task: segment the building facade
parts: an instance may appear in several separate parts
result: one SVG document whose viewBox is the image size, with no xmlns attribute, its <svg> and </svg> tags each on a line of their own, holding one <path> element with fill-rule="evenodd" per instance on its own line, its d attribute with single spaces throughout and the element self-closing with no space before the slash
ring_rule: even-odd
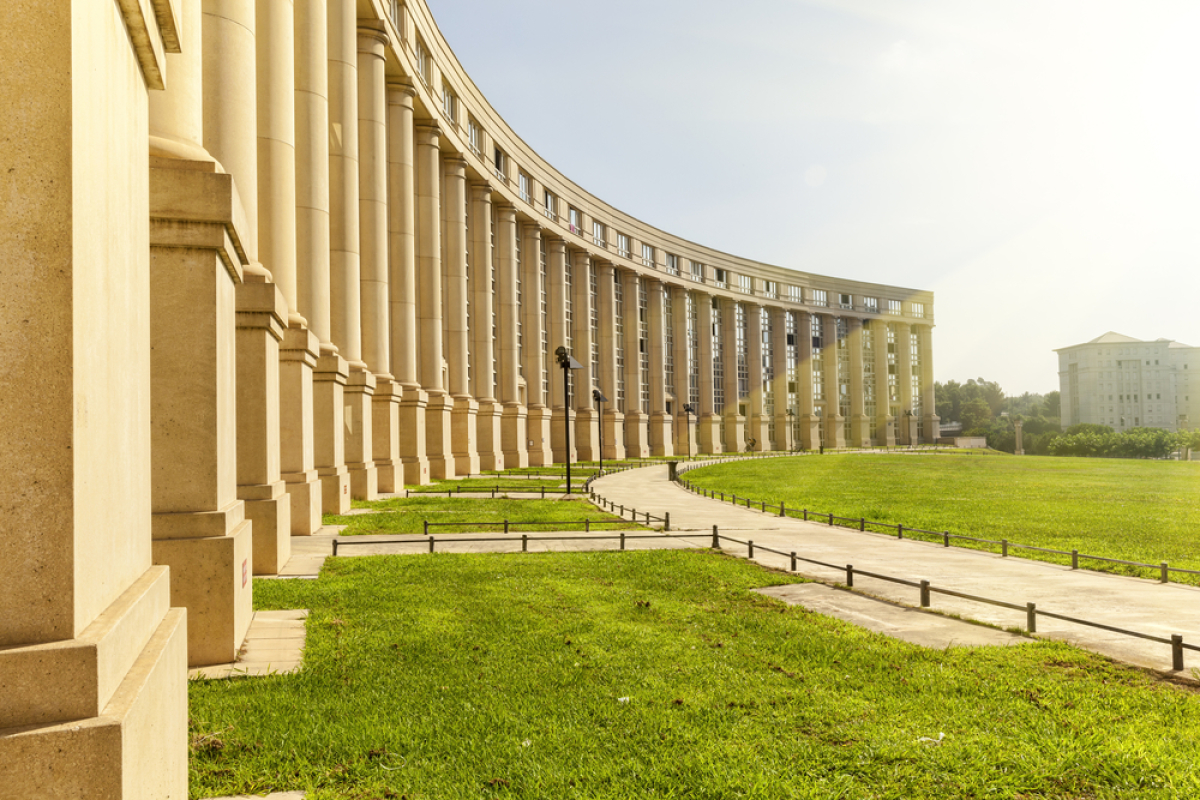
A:
<svg viewBox="0 0 1200 800">
<path fill-rule="evenodd" d="M 932 293 L 795 271 L 722 253 L 663 232 L 600 201 L 537 156 L 502 120 L 460 67 L 422 0 L 79 0 L 14 10 L 0 36 L 5 57 L 0 94 L 10 112 L 0 120 L 0 262 L 6 290 L 0 295 L 0 398 L 4 581 L 0 581 L 0 796 L 186 797 L 186 666 L 233 661 L 250 621 L 253 574 L 274 574 L 289 557 L 292 537 L 316 533 L 322 515 L 403 486 L 492 469 L 584 459 L 935 441 L 939 434 L 932 393 Z M 565 390 L 554 353 L 562 346 L 579 362 Z"/>
<path fill-rule="evenodd" d="M 1064 428 L 1079 423 L 1103 424 L 1121 432 L 1136 427 L 1162 428 L 1168 430 L 1191 430 L 1200 420 L 1200 380 L 1193 379 L 1191 367 L 1200 365 L 1200 349 L 1167 339 L 1146 341 L 1110 332 L 1088 342 L 1058 350 L 1062 424 Z"/>
</svg>

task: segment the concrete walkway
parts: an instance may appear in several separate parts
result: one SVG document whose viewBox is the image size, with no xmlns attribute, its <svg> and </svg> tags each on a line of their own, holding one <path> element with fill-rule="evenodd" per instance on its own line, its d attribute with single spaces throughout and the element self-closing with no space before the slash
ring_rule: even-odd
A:
<svg viewBox="0 0 1200 800">
<path fill-rule="evenodd" d="M 1180 633 L 1187 644 L 1200 645 L 1200 588 L 1079 570 L 1045 563 L 875 534 L 771 515 L 698 496 L 668 481 L 667 466 L 653 466 L 607 476 L 592 483 L 597 495 L 641 512 L 670 513 L 672 531 L 699 546 L 710 546 L 712 525 L 728 536 L 812 559 L 912 581 L 929 580 L 932 586 L 1015 604 L 1035 603 L 1039 611 L 1056 613 L 1166 639 Z M 1164 671 L 1172 670 L 1171 645 L 1038 616 L 1038 636 L 1066 641 L 1125 662 Z M 1003 627 L 1026 627 L 1026 613 L 933 593 L 931 608 Z M 855 589 L 903 605 L 918 606 L 920 589 L 855 575 Z M 799 562 L 798 572 L 826 582 L 845 583 L 845 569 L 833 570 Z M 789 559 L 756 550 L 754 561 L 787 570 Z M 724 550 L 744 557 L 749 548 L 723 541 Z M 1200 667 L 1200 653 L 1185 651 L 1185 664 Z"/>
</svg>

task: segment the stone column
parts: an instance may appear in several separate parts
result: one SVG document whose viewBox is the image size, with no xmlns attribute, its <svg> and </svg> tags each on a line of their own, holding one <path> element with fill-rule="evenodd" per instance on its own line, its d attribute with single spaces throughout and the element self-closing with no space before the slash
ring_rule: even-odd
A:
<svg viewBox="0 0 1200 800">
<path fill-rule="evenodd" d="M 669 302 L 673 303 L 672 316 L 676 395 L 674 413 L 674 448 L 676 453 L 683 456 L 692 456 L 695 452 L 695 437 L 692 422 L 694 415 L 684 411 L 684 406 L 690 404 L 690 377 L 693 369 L 688 337 L 688 290 L 679 286 L 671 286 L 667 289 Z"/>
<path fill-rule="evenodd" d="M 920 352 L 922 410 L 926 442 L 936 444 L 940 438 L 940 418 L 936 412 L 935 385 L 933 367 L 932 334 L 932 326 L 927 324 L 915 325 Z M 1022 450 L 1019 443 L 1017 450 Z"/>
<path fill-rule="evenodd" d="M 877 446 L 892 447 L 896 445 L 895 418 L 891 412 L 893 401 L 889 385 L 888 332 L 889 324 L 879 319 L 872 327 L 874 337 L 877 423 L 876 430 L 876 442 Z"/>
<path fill-rule="evenodd" d="M 772 346 L 772 361 L 774 405 L 775 437 L 772 448 L 782 451 L 791 451 L 794 445 L 792 431 L 792 416 L 789 412 L 788 371 L 787 318 L 789 311 L 779 307 L 770 307 L 768 311 Z"/>
<path fill-rule="evenodd" d="M 542 263 L 544 246 L 541 227 L 533 222 L 522 225 L 522 259 L 521 270 L 524 299 L 521 310 L 525 344 L 523 356 L 523 366 L 526 379 L 526 404 L 527 410 L 526 431 L 529 466 L 549 465 L 553 463 L 550 426 L 551 416 L 543 380 L 549 354 L 543 344 L 544 325 L 542 309 L 542 296 L 546 289 L 543 283 Z"/>
<path fill-rule="evenodd" d="M 440 130 L 435 122 L 416 126 L 416 194 L 417 250 L 418 342 L 420 357 L 420 381 L 427 394 L 426 423 L 426 443 L 430 477 L 440 479 L 456 477 L 451 436 L 453 401 L 445 389 L 443 348 L 441 234 L 441 173 L 439 148 Z"/>
<path fill-rule="evenodd" d="M 171 16 L 157 25 L 134 6 L 99 3 L 9 6 L 0 34 L 0 51 L 5 54 L 4 95 L 10 110 L 0 121 L 5 195 L 0 207 L 0 261 L 5 283 L 0 308 L 0 424 L 3 428 L 0 542 L 4 552 L 0 594 L 0 793 L 6 797 L 185 797 L 187 792 L 187 613 L 172 596 L 177 575 L 154 564 L 150 491 L 153 484 L 151 306 L 151 215 L 158 203 L 148 162 L 147 89 L 163 87 L 162 72 L 190 96 L 178 98 L 179 117 L 154 122 L 160 158 L 168 148 L 210 178 L 216 171 L 198 140 L 199 96 L 199 4 L 183 0 L 178 31 Z M 236 264 L 222 233 L 179 255 L 203 262 L 214 295 L 220 250 Z M 236 605 L 251 593 L 232 582 L 239 563 L 208 565 L 224 599 Z M 205 347 L 211 364 L 216 348 L 198 340 L 205 333 L 180 326 L 165 346 Z M 210 419 L 184 419 L 181 423 L 217 433 Z M 229 557 L 249 557 L 248 536 L 244 548 L 226 547 Z M 191 398 L 212 412 L 214 386 L 208 385 L 208 398 Z M 210 198 L 193 198 L 212 209 L 220 205 Z M 211 384 L 215 370 L 206 369 L 202 384 Z M 209 459 L 219 436 L 205 442 Z M 212 463 L 194 465 L 212 476 Z M 231 362 L 230 333 L 223 357 Z M 199 221 L 191 229 L 220 227 Z M 195 551 L 212 550 L 202 538 Z"/>
<path fill-rule="evenodd" d="M 660 457 L 674 455 L 673 421 L 671 414 L 667 413 L 666 384 L 666 336 L 665 303 L 671 302 L 666 286 L 659 280 L 646 279 L 648 314 L 648 339 L 646 343 L 649 359 L 649 390 L 650 400 L 648 426 L 648 444 L 650 454 Z M 680 371 L 675 358 L 676 391 L 678 391 Z M 677 400 L 674 411 L 679 414 L 686 400 Z M 682 374 L 686 377 L 686 369 Z"/>
<path fill-rule="evenodd" d="M 723 453 L 723 445 L 720 438 L 720 423 L 719 410 L 715 406 L 714 360 L 717 356 L 714 341 L 714 319 L 712 301 L 712 296 L 696 291 L 693 296 L 697 306 L 697 323 L 699 338 L 699 412 L 697 419 L 698 452 L 708 454 Z"/>
<path fill-rule="evenodd" d="M 478 404 L 471 395 L 468 379 L 468 367 L 470 355 L 468 321 L 466 162 L 461 155 L 444 155 L 444 199 L 442 214 L 445 221 L 444 264 L 445 296 L 446 363 L 448 368 L 449 391 L 453 401 L 452 422 L 452 447 L 456 474 L 479 474 L 480 461 L 476 443 Z"/>
<path fill-rule="evenodd" d="M 766 451 L 771 449 L 769 433 L 769 421 L 765 413 L 765 380 L 763 362 L 763 307 L 757 304 L 746 304 L 747 332 L 747 359 L 749 372 L 748 425 L 747 437 L 756 440 L 755 451 Z"/>
<path fill-rule="evenodd" d="M 802 448 L 808 450 L 819 449 L 821 445 L 820 430 L 820 418 L 816 413 L 816 402 L 813 385 L 813 367 L 814 357 L 812 329 L 813 313 L 806 311 L 797 312 L 798 353 L 796 374 L 800 424 L 800 443 Z"/>
<path fill-rule="evenodd" d="M 825 442 L 827 447 L 840 448 L 845 447 L 844 418 L 840 409 L 840 367 L 838 356 L 837 318 L 831 315 L 823 316 L 824 347 L 822 353 L 824 374 L 825 409 L 823 419 L 825 430 Z"/>
<path fill-rule="evenodd" d="M 567 271 L 569 267 L 567 246 L 563 239 L 555 237 L 547 240 L 547 264 L 549 315 L 549 367 L 550 401 L 552 417 L 550 431 L 553 458 L 556 463 L 564 463 L 568 458 L 575 459 L 576 444 L 573 437 L 569 453 L 566 448 L 566 427 L 575 425 L 573 409 L 564 394 L 562 371 L 553 355 L 559 346 L 567 346 L 568 336 L 567 304 L 568 298 Z"/>
<path fill-rule="evenodd" d="M 625 458 L 647 458 L 650 454 L 648 436 L 649 414 L 642 411 L 641 398 L 643 382 L 641 367 L 641 348 L 649 342 L 643 343 L 640 333 L 640 318 L 641 312 L 639 300 L 640 277 L 635 271 L 622 270 L 617 274 L 621 281 L 624 301 L 624 369 L 626 404 L 623 432 L 618 430 L 617 438 L 624 440 Z"/>
<path fill-rule="evenodd" d="M 912 412 L 912 378 L 911 329 L 909 323 L 897 322 L 895 326 L 897 364 L 898 378 L 898 399 L 900 411 L 897 419 L 899 430 L 896 443 L 910 446 L 917 443 L 917 421 Z"/>
<path fill-rule="evenodd" d="M 495 259 L 498 313 L 497 322 L 500 373 L 499 378 L 500 400 L 503 408 L 501 423 L 504 464 L 509 468 L 529 466 L 526 440 L 526 412 L 520 396 L 520 369 L 518 283 L 520 266 L 518 262 L 516 208 L 505 205 L 497 207 L 497 230 Z"/>
<path fill-rule="evenodd" d="M 592 333 L 590 322 L 592 303 L 590 284 L 591 261 L 586 251 L 574 251 L 572 270 L 574 296 L 572 306 L 574 325 L 573 337 L 574 347 L 573 355 L 583 368 L 573 371 L 573 393 L 572 402 L 575 409 L 575 445 L 578 459 L 582 461 L 596 461 L 599 456 L 599 418 L 592 396 L 592 389 L 596 382 L 591 361 Z"/>
<path fill-rule="evenodd" d="M 618 380 L 617 350 L 619 342 L 616 332 L 615 268 L 610 262 L 596 262 L 593 267 L 597 272 L 597 296 L 600 344 L 599 349 L 600 372 L 597 383 L 599 390 L 610 401 L 603 404 L 601 446 L 604 458 L 616 460 L 625 458 L 624 425 L 624 413 L 618 406 L 617 388 Z M 633 323 L 630 317 L 626 315 L 627 324 Z M 630 397 L 626 392 L 626 403 Z"/>
<path fill-rule="evenodd" d="M 740 452 L 744 449 L 745 439 L 744 433 L 745 417 L 740 412 L 740 398 L 738 377 L 737 310 L 738 302 L 722 297 L 721 302 L 722 346 L 722 357 L 724 369 L 723 381 L 725 406 L 720 412 L 725 421 L 724 447 L 727 452 Z"/>
<path fill-rule="evenodd" d="M 472 285 L 469 328 L 471 333 L 472 392 L 478 403 L 477 420 L 477 442 L 481 470 L 500 470 L 505 468 L 501 430 L 502 406 L 496 396 L 495 348 L 498 344 L 494 339 L 494 300 L 492 291 L 495 257 L 493 245 L 493 209 L 490 184 L 485 180 L 471 183 L 470 225 L 471 243 L 469 251 Z"/>
<path fill-rule="evenodd" d="M 865 412 L 865 404 L 863 358 L 863 320 L 856 318 L 848 318 L 848 324 L 849 370 L 849 383 L 851 414 L 851 440 L 848 445 L 856 448 L 871 447 L 871 442 L 869 420 Z"/>
<path fill-rule="evenodd" d="M 393 375 L 400 386 L 401 399 L 397 422 L 399 450 L 405 484 L 429 484 L 430 472 L 425 443 L 427 395 L 422 388 L 419 377 L 417 318 L 416 196 L 415 190 L 413 117 L 415 90 L 408 80 L 388 83 L 388 160 L 389 306 L 391 321 L 390 349 Z"/>
</svg>

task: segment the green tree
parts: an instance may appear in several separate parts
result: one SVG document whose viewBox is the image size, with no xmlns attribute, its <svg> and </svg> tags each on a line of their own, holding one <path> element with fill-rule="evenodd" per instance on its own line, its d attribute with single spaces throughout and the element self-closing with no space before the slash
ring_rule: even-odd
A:
<svg viewBox="0 0 1200 800">
<path fill-rule="evenodd" d="M 992 417 L 992 411 L 986 400 L 981 397 L 976 397 L 963 404 L 960 413 L 960 419 L 964 432 L 975 430 L 985 427 L 990 421 Z"/>
</svg>

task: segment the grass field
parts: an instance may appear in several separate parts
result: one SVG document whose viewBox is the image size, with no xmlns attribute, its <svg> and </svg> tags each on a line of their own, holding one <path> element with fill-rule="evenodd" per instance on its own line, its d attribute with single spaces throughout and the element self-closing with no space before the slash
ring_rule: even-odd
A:
<svg viewBox="0 0 1200 800">
<path fill-rule="evenodd" d="M 381 514 L 325 515 L 323 524 L 348 526 L 340 535 L 423 533 L 423 520 L 439 523 L 460 523 L 452 527 L 439 527 L 432 531 L 438 535 L 463 532 L 496 531 L 496 526 L 477 527 L 464 524 L 470 522 L 537 522 L 541 523 L 594 521 L 617 522 L 622 518 L 600 510 L 585 500 L 493 499 L 482 497 L 412 497 L 375 501 L 354 501 L 354 508 L 371 508 Z M 531 532 L 553 530 L 551 526 L 511 524 L 510 530 Z M 621 528 L 632 529 L 643 527 L 626 520 Z M 617 526 L 605 526 L 613 530 Z"/>
<path fill-rule="evenodd" d="M 1200 570 L 1200 463 L 1186 462 L 1038 457 L 978 457 L 949 453 L 902 455 L 833 455 L 754 461 L 708 467 L 687 472 L 687 479 L 699 486 L 777 504 L 782 499 L 790 510 L 806 508 L 821 512 L 987 538 L 1156 564 L 1166 560 L 1173 566 Z M 1114 565 L 1106 568 L 1139 574 L 1151 573 Z M 1012 551 L 1024 557 L 1038 557 L 1031 551 Z M 1083 562 L 1088 568 L 1103 568 L 1099 562 Z M 1192 575 L 1172 578 L 1195 583 Z"/>
<path fill-rule="evenodd" d="M 1200 794 L 1200 697 L 1060 643 L 1040 642 L 1012 648 L 926 650 L 756 595 L 752 587 L 796 580 L 747 562 L 700 551 L 514 555 L 444 555 L 331 559 L 319 581 L 256 581 L 255 598 L 259 608 L 309 608 L 304 668 L 294 675 L 190 683 L 191 798 L 303 788 L 311 800 L 334 798 L 700 798 L 1182 798 Z"/>
</svg>

